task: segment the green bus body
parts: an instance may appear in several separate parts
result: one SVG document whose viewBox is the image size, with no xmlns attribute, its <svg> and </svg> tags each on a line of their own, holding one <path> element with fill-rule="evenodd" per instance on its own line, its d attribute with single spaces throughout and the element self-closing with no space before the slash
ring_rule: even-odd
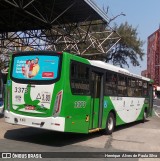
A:
<svg viewBox="0 0 160 161">
<path fill-rule="evenodd" d="M 61 53 L 49 52 L 45 51 L 43 52 L 27 52 L 14 54 L 11 61 L 8 77 L 5 101 L 5 121 L 14 124 L 19 124 L 39 128 L 65 132 L 87 133 L 97 131 L 102 129 L 106 129 L 106 124 L 109 114 L 113 112 L 116 126 L 144 119 L 144 112 L 146 112 L 147 116 L 151 116 L 152 110 L 152 82 L 147 78 L 134 75 L 120 68 L 109 65 L 110 69 L 105 69 L 99 61 L 91 61 L 65 52 Z M 20 75 L 22 74 L 18 66 L 22 67 L 23 63 L 20 59 L 24 60 L 23 55 L 27 57 L 31 54 L 31 58 L 35 56 L 40 58 L 39 62 L 43 62 L 44 56 L 49 53 L 48 60 L 46 56 L 45 64 L 49 60 L 50 56 L 56 56 L 52 59 L 60 63 L 54 68 L 56 68 L 55 72 L 46 72 L 42 71 L 42 75 L 46 77 L 41 80 L 38 78 L 26 78 L 23 80 L 19 79 Z M 47 74 L 52 75 L 56 73 L 56 78 L 52 80 L 46 76 Z M 108 81 L 113 74 L 116 79 L 107 84 L 107 79 Z M 136 89 L 139 90 L 139 94 L 135 95 L 132 91 Z M 128 93 L 130 87 L 132 95 Z M 19 73 L 17 76 L 16 73 L 19 69 Z M 95 64 L 99 62 L 99 66 Z M 40 70 L 44 67 L 40 66 Z M 47 70 L 46 67 L 42 70 Z M 14 67 L 16 63 L 17 67 Z"/>
</svg>

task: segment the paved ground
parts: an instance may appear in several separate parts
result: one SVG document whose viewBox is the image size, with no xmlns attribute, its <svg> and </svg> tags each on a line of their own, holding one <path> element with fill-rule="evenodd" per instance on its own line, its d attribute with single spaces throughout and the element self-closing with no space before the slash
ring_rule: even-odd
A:
<svg viewBox="0 0 160 161">
<path fill-rule="evenodd" d="M 15 151 L 20 152 L 26 151 L 31 152 L 45 152 L 43 151 L 50 152 L 85 152 L 160 152 L 160 118 L 155 115 L 151 118 L 149 118 L 147 122 L 143 123 L 133 123 L 128 125 L 117 127 L 114 133 L 110 136 L 106 136 L 101 133 L 95 133 L 87 135 L 85 134 L 80 134 L 62 133 L 44 130 L 27 127 L 8 124 L 4 122 L 4 118 L 0 118 L 0 151 L 7 152 Z M 149 158 L 151 159 L 145 159 L 139 158 L 141 159 L 115 159 L 118 161 L 160 161 L 160 158 L 155 159 Z M 113 159 L 73 159 L 61 158 L 55 160 L 85 160 L 90 161 L 90 160 L 94 161 L 101 160 L 115 160 Z M 156 111 L 160 111 L 158 106 Z M 45 160 L 51 160 L 50 158 Z"/>
<path fill-rule="evenodd" d="M 156 116 L 160 118 L 160 99 L 156 99 L 155 101 L 154 99 L 154 109 L 153 110 Z"/>
<path fill-rule="evenodd" d="M 152 117 L 154 118 L 150 118 L 147 123 L 141 124 L 136 124 L 131 126 L 129 129 L 127 125 L 127 129 L 122 129 L 118 130 L 114 133 L 113 133 L 111 145 L 116 149 L 128 151 L 149 152 L 160 152 L 160 119 L 156 117 Z"/>
</svg>

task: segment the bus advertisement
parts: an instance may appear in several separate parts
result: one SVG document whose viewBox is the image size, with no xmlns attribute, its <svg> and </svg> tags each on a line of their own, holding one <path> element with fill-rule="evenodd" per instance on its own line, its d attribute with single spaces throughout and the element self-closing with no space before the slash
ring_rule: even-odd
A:
<svg viewBox="0 0 160 161">
<path fill-rule="evenodd" d="M 12 55 L 8 76 L 6 88 L 5 103 L 5 121 L 12 124 L 26 125 L 26 126 L 63 132 L 88 133 L 94 132 L 102 130 L 107 134 L 111 134 L 116 126 L 136 121 L 145 121 L 147 117 L 151 116 L 152 112 L 153 95 L 152 84 L 152 80 L 144 77 L 133 74 L 126 70 L 100 61 L 90 60 L 65 52 L 39 51 L 32 51 L 28 52 L 20 52 Z"/>
</svg>

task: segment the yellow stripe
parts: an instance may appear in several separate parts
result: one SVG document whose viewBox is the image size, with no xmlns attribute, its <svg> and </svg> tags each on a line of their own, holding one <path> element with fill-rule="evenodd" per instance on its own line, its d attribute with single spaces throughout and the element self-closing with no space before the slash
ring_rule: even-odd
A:
<svg viewBox="0 0 160 161">
<path fill-rule="evenodd" d="M 95 128 L 97 129 L 93 129 L 89 130 L 89 133 L 96 132 L 101 130 L 101 128 Z"/>
</svg>

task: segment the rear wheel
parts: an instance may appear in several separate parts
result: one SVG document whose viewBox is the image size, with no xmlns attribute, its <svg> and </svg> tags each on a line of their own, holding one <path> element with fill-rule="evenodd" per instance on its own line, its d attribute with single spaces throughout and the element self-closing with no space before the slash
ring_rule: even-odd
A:
<svg viewBox="0 0 160 161">
<path fill-rule="evenodd" d="M 0 114 L 0 118 L 4 116 L 4 106 L 3 109 L 1 113 Z"/>
<path fill-rule="evenodd" d="M 143 121 L 142 119 L 143 123 L 147 120 L 147 109 L 145 109 L 143 115 Z"/>
<path fill-rule="evenodd" d="M 114 132 L 115 122 L 115 118 L 113 113 L 109 113 L 106 124 L 105 134 L 109 135 L 112 134 L 113 130 Z"/>
</svg>

